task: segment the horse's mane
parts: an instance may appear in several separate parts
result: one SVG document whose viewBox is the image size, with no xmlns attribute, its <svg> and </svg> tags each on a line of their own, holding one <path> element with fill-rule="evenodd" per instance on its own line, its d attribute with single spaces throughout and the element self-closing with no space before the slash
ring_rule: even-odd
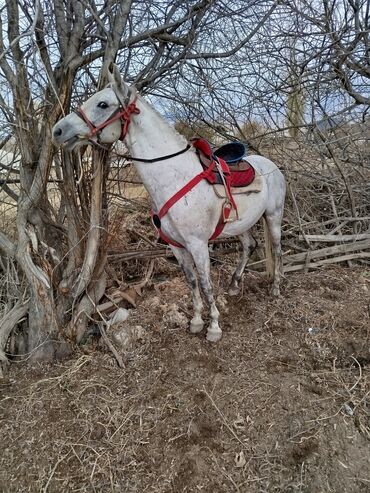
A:
<svg viewBox="0 0 370 493">
<path fill-rule="evenodd" d="M 187 139 L 180 133 L 176 130 L 174 126 L 170 124 L 156 108 L 150 103 L 145 99 L 139 95 L 140 101 L 142 103 L 148 107 L 160 120 L 164 127 L 170 131 L 180 142 L 185 144 L 187 143 Z"/>
</svg>

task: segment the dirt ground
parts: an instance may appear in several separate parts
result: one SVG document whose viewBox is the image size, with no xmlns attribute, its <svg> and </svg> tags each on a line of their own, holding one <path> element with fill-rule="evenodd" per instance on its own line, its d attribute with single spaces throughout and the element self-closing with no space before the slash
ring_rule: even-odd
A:
<svg viewBox="0 0 370 493">
<path fill-rule="evenodd" d="M 370 352 L 370 271 L 363 268 L 329 268 L 314 272 L 287 275 L 280 299 L 269 298 L 263 273 L 247 272 L 240 298 L 231 298 L 226 294 L 228 267 L 214 267 L 213 274 L 220 305 L 224 336 L 218 344 L 207 343 L 203 334 L 192 336 L 183 325 L 190 314 L 190 298 L 181 274 L 174 268 L 169 276 L 163 275 L 144 290 L 137 307 L 124 324 L 128 327 L 142 326 L 141 335 L 124 350 L 125 370 L 119 370 L 109 350 L 91 338 L 68 360 L 52 365 L 13 364 L 6 380 L 1 382 L 1 419 L 0 490 L 6 492 L 127 492 L 131 493 L 230 492 L 267 492 L 352 493 L 370 491 L 370 389 L 369 374 Z"/>
</svg>

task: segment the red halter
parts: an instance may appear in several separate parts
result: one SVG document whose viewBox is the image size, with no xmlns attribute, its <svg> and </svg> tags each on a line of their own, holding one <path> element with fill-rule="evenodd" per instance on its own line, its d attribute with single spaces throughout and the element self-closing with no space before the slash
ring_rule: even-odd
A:
<svg viewBox="0 0 370 493">
<path fill-rule="evenodd" d="M 131 115 L 140 113 L 140 110 L 136 107 L 137 95 L 134 100 L 129 104 L 125 107 L 121 104 L 112 114 L 106 121 L 101 124 L 96 126 L 87 116 L 80 106 L 75 112 L 87 125 L 89 127 L 90 133 L 87 137 L 91 138 L 97 134 L 103 129 L 115 121 L 120 119 L 122 124 L 121 129 L 122 127 L 120 138 L 120 140 L 124 140 L 127 134 L 129 125 L 131 121 Z M 128 98 L 131 96 L 129 94 Z M 117 95 L 117 99 L 119 99 Z"/>
</svg>

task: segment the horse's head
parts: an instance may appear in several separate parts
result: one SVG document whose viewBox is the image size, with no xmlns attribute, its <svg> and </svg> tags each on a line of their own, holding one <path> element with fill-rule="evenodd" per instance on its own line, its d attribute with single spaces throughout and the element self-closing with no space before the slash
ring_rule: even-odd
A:
<svg viewBox="0 0 370 493">
<path fill-rule="evenodd" d="M 113 64 L 113 69 L 108 71 L 109 83 L 107 87 L 93 95 L 76 110 L 63 118 L 53 127 L 52 134 L 55 145 L 64 147 L 70 151 L 77 146 L 93 142 L 98 142 L 102 144 L 110 144 L 125 136 L 130 115 L 130 113 L 138 112 L 134 104 L 132 109 L 131 94 L 131 90 L 127 84 L 122 80 L 117 67 Z"/>
</svg>

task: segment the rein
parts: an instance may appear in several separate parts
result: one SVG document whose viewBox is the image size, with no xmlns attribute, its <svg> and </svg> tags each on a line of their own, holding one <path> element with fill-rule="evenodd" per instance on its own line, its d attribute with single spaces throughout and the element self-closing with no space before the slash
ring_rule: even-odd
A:
<svg viewBox="0 0 370 493">
<path fill-rule="evenodd" d="M 131 157 L 133 156 L 128 155 L 122 156 L 124 157 L 131 160 L 136 161 L 147 163 L 152 163 L 170 159 L 186 152 L 192 147 L 191 144 L 187 144 L 187 146 L 183 149 L 179 151 L 172 154 L 167 155 L 151 159 L 137 158 Z"/>
</svg>

